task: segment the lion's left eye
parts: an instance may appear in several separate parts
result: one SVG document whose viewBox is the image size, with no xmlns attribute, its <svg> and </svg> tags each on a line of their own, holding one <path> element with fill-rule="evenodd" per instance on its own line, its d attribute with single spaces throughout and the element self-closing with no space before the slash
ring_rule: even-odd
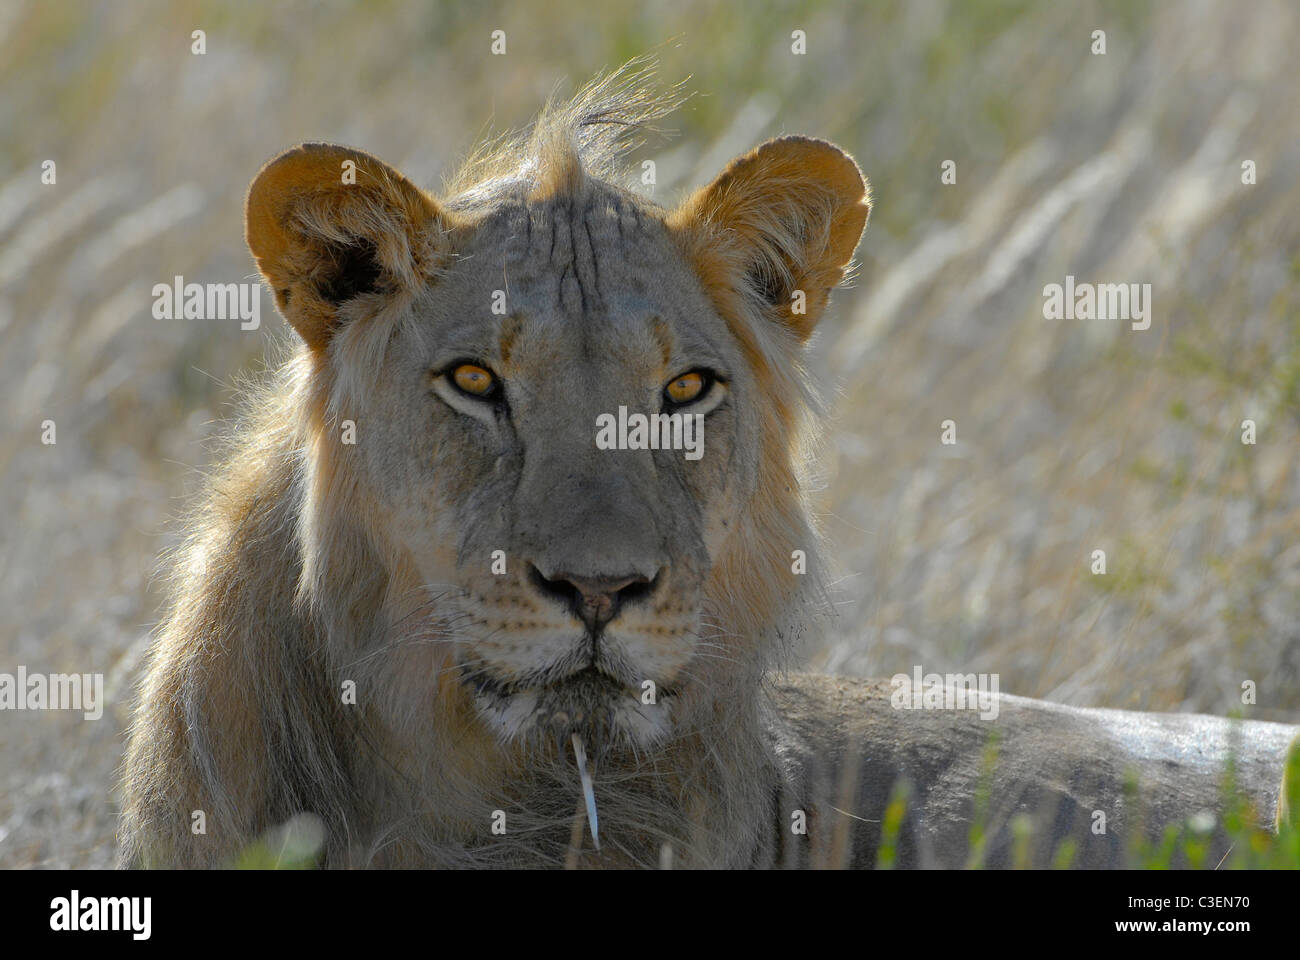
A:
<svg viewBox="0 0 1300 960">
<path fill-rule="evenodd" d="M 497 387 L 497 380 L 489 370 L 481 366 L 473 364 L 460 364 L 452 371 L 451 378 L 458 389 L 464 393 L 476 398 L 485 399 L 490 398 L 494 393 Z"/>
<path fill-rule="evenodd" d="M 675 378 L 664 387 L 664 395 L 670 403 L 678 405 L 694 402 L 705 395 L 712 383 L 713 379 L 711 375 L 705 371 L 696 370 L 685 373 Z"/>
</svg>

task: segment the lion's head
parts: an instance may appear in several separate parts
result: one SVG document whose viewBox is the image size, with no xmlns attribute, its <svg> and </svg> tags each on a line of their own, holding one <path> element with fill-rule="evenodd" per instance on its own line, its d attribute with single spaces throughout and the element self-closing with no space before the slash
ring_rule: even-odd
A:
<svg viewBox="0 0 1300 960">
<path fill-rule="evenodd" d="M 867 187 L 853 159 L 827 142 L 794 137 L 772 140 L 731 163 L 712 183 L 669 210 L 611 182 L 608 172 L 626 132 L 663 107 L 608 81 L 540 119 L 529 135 L 478 159 L 443 198 L 433 197 L 371 155 L 330 144 L 304 144 L 270 161 L 252 184 L 247 203 L 247 239 L 279 307 L 305 343 L 299 370 L 310 436 L 306 506 L 298 534 L 305 563 L 298 594 L 328 621 L 344 625 L 358 593 L 382 591 L 394 630 L 438 653 L 407 663 L 416 673 L 432 663 L 442 696 L 470 705 L 503 742 L 574 729 L 602 742 L 644 746 L 660 741 L 737 679 L 755 680 L 815 567 L 815 538 L 802 499 L 803 424 L 808 400 L 800 356 L 832 289 L 841 280 L 869 215 Z M 388 575 L 380 582 L 356 560 L 358 544 Z M 361 644 L 338 625 L 336 642 Z"/>
</svg>

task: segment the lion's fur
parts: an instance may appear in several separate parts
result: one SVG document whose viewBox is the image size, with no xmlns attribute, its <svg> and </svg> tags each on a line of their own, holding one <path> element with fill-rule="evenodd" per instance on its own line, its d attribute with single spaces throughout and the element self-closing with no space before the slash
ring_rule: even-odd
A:
<svg viewBox="0 0 1300 960">
<path fill-rule="evenodd" d="M 807 498 L 819 410 L 801 356 L 831 289 L 843 279 L 870 209 L 868 186 L 850 157 L 825 142 L 789 136 L 760 146 L 670 211 L 613 185 L 628 145 L 682 100 L 678 90 L 657 94 L 637 67 L 601 78 L 572 101 L 551 103 L 529 131 L 499 139 L 473 155 L 437 199 L 360 150 L 309 143 L 273 159 L 254 180 L 247 203 L 247 239 L 280 309 L 300 338 L 265 381 L 251 386 L 180 548 L 166 560 L 171 598 L 149 656 L 127 752 L 120 845 L 124 865 L 226 865 L 269 830 L 306 811 L 324 822 L 323 866 L 656 866 L 758 866 L 876 862 L 884 805 L 900 776 L 918 785 L 919 804 L 902 825 L 899 865 L 961 864 L 987 725 L 968 714 L 899 714 L 873 685 L 820 677 L 774 682 L 795 639 L 823 609 L 825 578 Z M 1045 810 L 1052 844 L 1069 834 L 1087 843 L 1080 862 L 1114 864 L 1117 836 L 1088 839 L 1093 809 L 1129 823 L 1124 781 L 1132 768 L 1152 783 L 1154 808 L 1166 822 L 1215 803 L 1209 773 L 1245 738 L 1240 782 L 1259 810 L 1274 809 L 1280 748 L 1293 731 L 1273 724 L 1244 725 L 1238 738 L 1225 721 L 1085 711 L 1005 697 L 1009 764 L 995 783 L 994 811 Z M 614 622 L 602 642 L 642 658 L 636 676 L 662 673 L 664 699 L 649 721 L 633 701 L 572 718 L 538 693 L 523 722 L 509 711 L 531 689 L 563 680 L 554 662 L 535 662 L 571 629 L 520 573 L 520 566 L 649 564 L 660 541 L 673 544 L 664 587 Z M 674 351 L 712 350 L 731 367 L 725 403 L 713 413 L 710 454 L 690 469 L 661 452 L 647 459 L 591 453 L 587 415 L 621 400 L 627 382 L 677 373 Z M 480 408 L 417 383 L 441 348 L 482 333 L 503 377 L 532 385 L 508 415 L 528 426 L 521 441 Z M 590 740 L 602 849 L 580 837 L 583 794 L 563 726 L 542 727 L 543 715 Z M 505 285 L 513 308 L 503 319 L 486 314 L 479 294 Z M 512 554 L 510 576 L 486 576 L 486 551 L 501 544 Z M 1010 850 L 1006 822 L 991 834 L 992 863 Z M 793 550 L 806 554 L 807 575 L 792 572 Z M 340 186 L 339 169 L 354 163 L 356 184 Z M 338 441 L 349 422 L 360 432 L 354 447 Z M 791 820 L 807 814 L 808 834 L 793 834 Z"/>
<path fill-rule="evenodd" d="M 208 865 L 227 863 L 263 832 L 304 810 L 321 817 L 327 829 L 327 865 L 557 864 L 574 855 L 568 844 L 580 790 L 566 747 L 535 738 L 504 744 L 478 721 L 445 660 L 443 647 L 460 642 L 460 624 L 398 546 L 382 534 L 381 512 L 336 436 L 347 411 L 374 390 L 395 332 L 410 326 L 421 287 L 438 283 L 445 235 L 485 217 L 505 194 L 522 193 L 533 206 L 564 205 L 613 170 L 636 132 L 677 105 L 679 94 L 652 95 L 642 71 L 623 72 L 598 81 L 568 104 L 550 104 L 530 133 L 501 141 L 472 158 L 451 182 L 452 199 L 436 206 L 386 166 L 351 192 L 322 190 L 296 197 L 262 176 L 249 196 L 249 236 L 278 303 L 304 340 L 265 385 L 254 388 L 189 527 L 187 543 L 169 560 L 171 600 L 148 661 L 126 763 L 121 860 L 129 864 Z M 797 349 L 811 329 L 773 321 L 772 290 L 793 287 L 796 256 L 829 264 L 807 277 L 813 320 L 841 275 L 866 218 L 865 188 L 851 161 L 834 151 L 861 203 L 846 227 L 818 171 L 781 170 L 780 191 L 804 188 L 808 205 L 732 211 L 733 227 L 714 225 L 714 209 L 730 201 L 732 189 L 688 201 L 669 226 L 680 257 L 694 264 L 741 351 L 769 414 L 759 418 L 759 470 L 704 586 L 703 603 L 718 652 L 694 669 L 708 678 L 681 695 L 672 740 L 645 751 L 595 747 L 603 852 L 584 851 L 584 863 L 655 864 L 667 843 L 677 864 L 758 865 L 772 861 L 777 769 L 765 732 L 760 681 L 808 620 L 809 601 L 821 592 L 816 534 L 804 502 L 812 396 Z M 383 276 L 380 287 L 333 304 L 332 277 L 357 237 L 365 239 Z M 298 179 L 338 169 L 337 153 L 305 147 L 276 161 Z M 729 229 L 750 232 L 752 265 L 719 235 Z M 373 694 L 353 708 L 340 702 L 343 679 Z M 790 550 L 808 553 L 809 576 L 790 575 Z M 670 217 L 628 194 L 634 217 Z M 506 835 L 489 832 L 495 809 L 508 811 Z M 813 141 L 795 141 L 789 150 L 833 151 Z M 192 833 L 192 813 L 202 810 L 207 833 Z M 311 235 L 319 249 L 296 242 Z"/>
</svg>

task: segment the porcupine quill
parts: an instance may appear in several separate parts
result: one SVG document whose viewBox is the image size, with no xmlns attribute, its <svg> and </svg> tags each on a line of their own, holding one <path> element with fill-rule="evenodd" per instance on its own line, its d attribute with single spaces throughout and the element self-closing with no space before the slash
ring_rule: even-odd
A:
<svg viewBox="0 0 1300 960">
<path fill-rule="evenodd" d="M 587 769 L 586 756 L 583 742 L 579 734 L 575 732 L 572 735 L 572 743 L 581 781 L 586 807 L 588 823 L 590 828 L 595 849 L 600 850 L 597 813 L 592 779 Z"/>
</svg>

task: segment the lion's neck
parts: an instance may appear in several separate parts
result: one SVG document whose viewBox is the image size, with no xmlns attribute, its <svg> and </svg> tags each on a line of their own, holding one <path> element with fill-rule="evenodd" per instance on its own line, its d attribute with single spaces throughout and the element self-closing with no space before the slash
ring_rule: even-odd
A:
<svg viewBox="0 0 1300 960">
<path fill-rule="evenodd" d="M 591 749 L 590 762 L 601 847 L 597 853 L 587 820 L 581 782 L 570 742 L 501 744 L 480 719 L 453 666 L 445 618 L 408 567 L 398 566 L 382 585 L 353 569 L 353 591 L 335 590 L 330 603 L 314 607 L 330 688 L 357 693 L 343 708 L 344 737 L 362 745 L 363 766 L 352 771 L 356 792 L 341 826 L 354 843 L 331 850 L 331 858 L 348 864 L 656 866 L 666 859 L 676 865 L 750 865 L 769 857 L 777 776 L 757 706 L 761 669 L 739 674 L 717 671 L 708 684 L 697 684 L 680 706 L 680 724 L 669 739 L 651 748 Z"/>
</svg>

